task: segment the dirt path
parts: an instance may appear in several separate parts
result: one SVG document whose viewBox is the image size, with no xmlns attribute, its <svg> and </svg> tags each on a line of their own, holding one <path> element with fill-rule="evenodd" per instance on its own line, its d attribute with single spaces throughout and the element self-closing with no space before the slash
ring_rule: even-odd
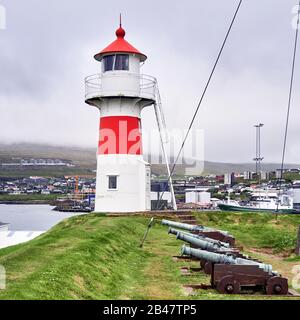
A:
<svg viewBox="0 0 300 320">
<path fill-rule="evenodd" d="M 293 268 L 298 265 L 300 269 L 300 262 L 291 262 L 283 260 L 285 259 L 283 255 L 277 255 L 272 253 L 272 251 L 264 249 L 251 248 L 247 248 L 247 252 L 249 252 L 252 256 L 261 260 L 265 263 L 271 264 L 273 266 L 273 270 L 278 271 L 283 276 L 288 278 L 290 284 L 295 275 L 293 272 Z"/>
</svg>

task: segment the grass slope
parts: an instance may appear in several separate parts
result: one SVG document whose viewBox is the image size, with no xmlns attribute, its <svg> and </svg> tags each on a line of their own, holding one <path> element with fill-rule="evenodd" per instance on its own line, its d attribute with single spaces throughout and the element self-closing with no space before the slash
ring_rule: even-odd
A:
<svg viewBox="0 0 300 320">
<path fill-rule="evenodd" d="M 206 213 L 196 213 L 196 215 L 200 224 L 212 226 L 218 229 L 230 231 L 236 238 L 237 243 L 247 248 L 252 247 L 270 249 L 276 253 L 280 253 L 288 255 L 294 250 L 296 241 L 297 231 L 300 224 L 300 215 L 278 215 L 278 219 L 276 221 L 276 215 L 268 213 L 244 213 L 222 212 L 208 212 Z"/>
<path fill-rule="evenodd" d="M 147 241 L 143 249 L 138 247 L 149 218 L 139 217 L 107 217 L 95 214 L 74 217 L 65 220 L 40 237 L 24 244 L 0 250 L 0 264 L 5 266 L 7 273 L 7 289 L 0 292 L 0 299 L 210 299 L 255 298 L 250 296 L 223 296 L 218 294 L 213 290 L 201 290 L 192 296 L 187 296 L 182 288 L 183 284 L 194 283 L 209 283 L 209 277 L 201 273 L 186 277 L 180 275 L 180 267 L 196 263 L 174 262 L 171 256 L 179 254 L 182 243 L 167 233 L 167 228 L 157 223 L 151 230 Z M 300 223 L 300 217 L 294 216 L 280 216 L 277 224 L 272 215 L 260 214 L 218 213 L 198 213 L 197 217 L 200 223 L 213 227 L 218 227 L 230 231 L 237 237 L 239 245 L 244 245 L 246 250 L 257 255 L 263 255 L 267 259 L 271 259 L 279 271 L 288 272 L 300 259 L 293 257 L 291 253 L 297 227 Z M 274 253 L 270 248 L 276 248 Z"/>
<path fill-rule="evenodd" d="M 52 194 L 47 195 L 39 194 L 23 194 L 19 195 L 0 195 L 0 201 L 37 201 L 35 200 L 44 201 L 48 201 L 55 200 L 62 195 Z"/>
</svg>

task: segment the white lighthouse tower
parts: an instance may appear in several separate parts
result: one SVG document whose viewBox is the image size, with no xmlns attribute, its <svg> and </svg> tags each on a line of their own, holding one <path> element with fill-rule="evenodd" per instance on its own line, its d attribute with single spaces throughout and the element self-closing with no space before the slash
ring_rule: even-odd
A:
<svg viewBox="0 0 300 320">
<path fill-rule="evenodd" d="M 156 80 L 152 77 L 140 74 L 140 67 L 147 57 L 135 48 L 124 39 L 125 33 L 120 20 L 120 26 L 116 32 L 117 39 L 99 53 L 95 55 L 95 59 L 101 63 L 101 73 L 86 77 L 86 92 L 85 101 L 90 105 L 97 107 L 100 111 L 99 146 L 98 144 L 95 212 L 130 212 L 151 210 L 150 165 L 143 160 L 141 121 L 141 113 L 142 109 L 155 103 Z"/>
</svg>

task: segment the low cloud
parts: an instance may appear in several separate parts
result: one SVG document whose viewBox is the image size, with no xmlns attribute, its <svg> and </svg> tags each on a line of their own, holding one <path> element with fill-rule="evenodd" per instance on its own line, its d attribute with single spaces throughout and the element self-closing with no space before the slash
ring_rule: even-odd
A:
<svg viewBox="0 0 300 320">
<path fill-rule="evenodd" d="M 7 11 L 7 30 L 0 30 L 0 125 L 0 142 L 33 142 L 63 145 L 77 145 L 91 147 L 97 145 L 99 111 L 84 104 L 84 77 L 100 71 L 100 65 L 93 59 L 93 55 L 114 40 L 119 11 L 123 12 L 123 25 L 127 32 L 126 39 L 149 57 L 141 72 L 158 77 L 168 128 L 187 128 L 195 109 L 237 3 L 236 0 L 211 2 L 205 1 L 192 1 L 185 3 L 177 1 L 155 1 L 150 4 L 134 0 L 126 3 L 118 0 L 108 5 L 106 1 L 63 1 L 53 0 L 46 5 L 36 0 L 29 0 L 23 3 L 14 1 L 2 1 Z M 262 130 L 262 152 L 267 162 L 280 161 L 293 45 L 292 10 L 296 0 L 256 0 L 244 3 L 195 123 L 195 129 L 204 129 L 205 139 L 205 159 L 226 162 L 252 161 L 255 150 L 255 132 L 253 125 L 259 122 L 266 124 Z M 300 102 L 299 85 L 300 77 L 296 74 L 295 91 L 292 108 L 286 161 L 300 163 L 299 131 L 300 123 L 300 114 L 298 106 Z M 153 109 L 148 107 L 143 113 L 143 127 L 148 130 L 156 126 Z M 300 62 L 298 58 L 296 72 Z"/>
</svg>

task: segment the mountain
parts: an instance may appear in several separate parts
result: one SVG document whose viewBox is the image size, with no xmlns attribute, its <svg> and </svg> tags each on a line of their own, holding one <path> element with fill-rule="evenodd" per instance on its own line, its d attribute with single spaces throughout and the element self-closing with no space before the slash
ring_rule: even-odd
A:
<svg viewBox="0 0 300 320">
<path fill-rule="evenodd" d="M 23 158 L 51 158 L 69 160 L 73 162 L 76 168 L 78 168 L 92 171 L 96 169 L 96 148 L 70 147 L 34 144 L 19 143 L 17 144 L 0 144 L 0 163 L 7 162 L 17 161 Z M 221 174 L 233 172 L 255 171 L 255 163 L 229 163 L 206 161 L 205 160 L 203 173 L 208 174 Z M 274 171 L 280 167 L 280 164 L 272 163 L 262 163 L 261 167 L 263 171 Z M 165 173 L 165 165 L 161 164 L 152 164 L 152 172 L 158 174 Z M 176 168 L 175 173 L 179 175 L 185 174 L 186 170 L 189 167 L 185 165 L 178 165 Z M 284 168 L 299 168 L 300 164 L 286 164 Z M 203 167 L 203 162 L 197 162 L 198 167 Z M 200 168 L 194 175 L 201 174 Z"/>
<path fill-rule="evenodd" d="M 242 173 L 245 171 L 250 171 L 255 172 L 255 162 L 251 163 L 230 163 L 214 162 L 206 161 L 205 164 L 205 172 L 209 173 L 220 174 L 228 173 L 233 172 L 238 173 Z M 261 163 L 261 170 L 266 172 L 275 171 L 275 170 L 280 168 L 282 164 L 276 163 Z M 300 168 L 300 164 L 285 164 L 284 168 L 288 169 L 295 168 Z"/>
<path fill-rule="evenodd" d="M 76 166 L 87 168 L 91 168 L 95 169 L 96 163 L 96 148 L 69 147 L 48 145 L 19 143 L 17 144 L 0 144 L 0 163 L 11 160 L 22 158 L 55 158 L 67 160 L 71 160 Z"/>
</svg>

